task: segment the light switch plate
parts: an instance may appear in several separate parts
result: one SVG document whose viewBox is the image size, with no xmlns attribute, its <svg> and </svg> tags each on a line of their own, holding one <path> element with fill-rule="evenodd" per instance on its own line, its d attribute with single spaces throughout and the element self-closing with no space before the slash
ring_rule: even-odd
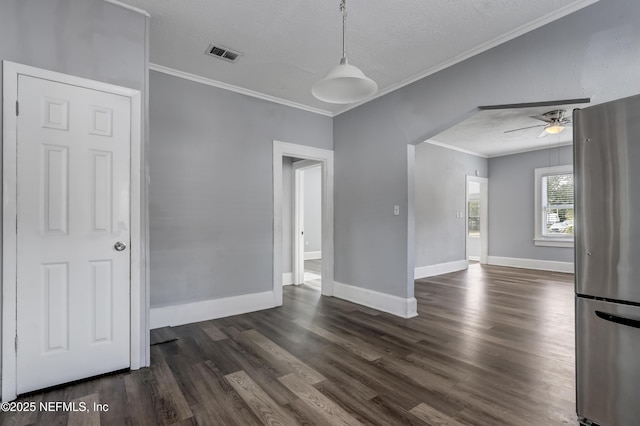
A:
<svg viewBox="0 0 640 426">
<path fill-rule="evenodd" d="M 399 205 L 394 205 L 393 212 L 394 215 L 398 216 L 400 213 L 400 209 Z"/>
</svg>

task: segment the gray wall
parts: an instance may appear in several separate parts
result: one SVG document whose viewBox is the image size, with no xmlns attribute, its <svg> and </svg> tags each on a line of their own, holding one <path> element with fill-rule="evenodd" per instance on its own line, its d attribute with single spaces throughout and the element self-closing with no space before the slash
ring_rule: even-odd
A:
<svg viewBox="0 0 640 426">
<path fill-rule="evenodd" d="M 426 143 L 415 146 L 415 268 L 466 259 L 466 225 L 464 217 L 460 218 L 456 216 L 457 212 L 466 212 L 466 175 L 474 176 L 477 170 L 480 177 L 487 177 L 487 159 Z"/>
<path fill-rule="evenodd" d="M 534 168 L 573 164 L 572 152 L 572 145 L 563 147 L 546 149 L 506 156 L 496 157 L 489 159 L 489 171 L 490 175 L 489 190 L 489 256 L 543 260 L 573 262 L 573 248 L 534 246 L 535 222 L 534 199 L 535 195 L 534 182 Z"/>
<path fill-rule="evenodd" d="M 332 119 L 156 72 L 150 72 L 150 107 L 151 149 L 149 158 L 151 175 L 150 206 L 151 306 L 157 307 L 266 291 L 272 289 L 273 249 L 273 184 L 272 165 L 273 139 L 332 150 Z"/>
<path fill-rule="evenodd" d="M 11 61 L 136 89 L 144 90 L 146 76 L 146 18 L 142 15 L 100 0 L 2 0 L 0 7 L 0 59 Z"/>
<path fill-rule="evenodd" d="M 304 202 L 304 229 L 305 243 L 304 252 L 316 252 L 321 251 L 321 224 L 322 220 L 321 187 L 322 180 L 321 173 L 322 170 L 320 164 L 319 166 L 304 170 L 305 197 Z"/>
<path fill-rule="evenodd" d="M 407 248 L 413 246 L 413 233 L 407 232 L 410 217 L 407 213 L 408 198 L 406 145 L 420 143 L 463 119 L 480 105 L 489 105 L 587 97 L 598 103 L 639 93 L 637 71 L 640 67 L 640 3 L 635 0 L 603 0 L 566 17 L 338 116 L 334 120 L 335 180 L 335 277 L 336 281 L 403 297 L 412 297 L 413 282 L 411 272 L 414 261 Z M 393 216 L 390 212 L 394 204 L 401 205 L 401 216 Z"/>
<path fill-rule="evenodd" d="M 394 111 L 387 106 L 384 97 L 334 118 L 335 183 L 334 230 L 334 267 L 335 281 L 345 284 L 403 297 L 413 297 L 413 272 L 413 258 L 409 259 L 409 223 L 408 210 L 409 198 L 408 189 L 407 138 L 398 128 Z M 393 205 L 400 206 L 400 216 L 393 215 Z"/>
</svg>

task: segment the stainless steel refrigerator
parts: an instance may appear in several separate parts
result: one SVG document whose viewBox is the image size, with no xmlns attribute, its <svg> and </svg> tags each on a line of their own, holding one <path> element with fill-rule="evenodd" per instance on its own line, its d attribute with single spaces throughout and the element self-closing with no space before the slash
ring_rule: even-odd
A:
<svg viewBox="0 0 640 426">
<path fill-rule="evenodd" d="M 576 314 L 576 381 L 577 413 L 582 424 L 609 426 L 640 426 L 640 96 L 635 96 L 574 111 L 575 230 Z"/>
</svg>

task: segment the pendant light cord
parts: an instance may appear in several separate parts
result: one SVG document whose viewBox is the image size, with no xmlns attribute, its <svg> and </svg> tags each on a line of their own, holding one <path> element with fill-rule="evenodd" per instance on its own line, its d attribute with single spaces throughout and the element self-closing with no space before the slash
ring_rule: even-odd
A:
<svg viewBox="0 0 640 426">
<path fill-rule="evenodd" d="M 341 0 L 339 8 L 342 13 L 343 17 L 343 22 L 342 43 L 343 53 L 342 58 L 340 62 L 342 64 L 346 64 L 347 62 L 346 51 L 346 18 L 347 14 L 346 9 L 346 0 Z"/>
</svg>

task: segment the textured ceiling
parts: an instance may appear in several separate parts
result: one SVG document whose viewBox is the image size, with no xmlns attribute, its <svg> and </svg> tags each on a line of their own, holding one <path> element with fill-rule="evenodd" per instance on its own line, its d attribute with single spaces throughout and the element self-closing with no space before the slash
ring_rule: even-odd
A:
<svg viewBox="0 0 640 426">
<path fill-rule="evenodd" d="M 585 107 L 589 104 L 565 104 L 552 106 L 488 110 L 481 111 L 443 132 L 431 138 L 428 142 L 452 148 L 486 157 L 491 157 L 571 144 L 573 139 L 573 127 L 567 126 L 560 134 L 548 135 L 539 138 L 543 131 L 545 123 L 531 117 L 555 110 L 566 110 L 566 117 L 571 117 L 573 109 Z M 538 125 L 542 127 L 531 128 L 507 133 L 505 131 Z"/>
<path fill-rule="evenodd" d="M 339 61 L 341 54 L 341 18 L 337 0 L 253 0 L 231 1 L 193 0 L 121 0 L 121 2 L 146 10 L 151 16 L 150 60 L 153 69 L 175 70 L 219 82 L 222 87 L 231 87 L 320 113 L 334 115 L 354 106 L 324 104 L 310 95 L 311 86 Z M 396 0 L 392 2 L 380 0 L 347 0 L 347 53 L 350 63 L 357 66 L 378 83 L 380 95 L 582 8 L 598 0 Z M 229 63 L 203 54 L 211 42 L 244 53 L 236 63 Z"/>
</svg>

